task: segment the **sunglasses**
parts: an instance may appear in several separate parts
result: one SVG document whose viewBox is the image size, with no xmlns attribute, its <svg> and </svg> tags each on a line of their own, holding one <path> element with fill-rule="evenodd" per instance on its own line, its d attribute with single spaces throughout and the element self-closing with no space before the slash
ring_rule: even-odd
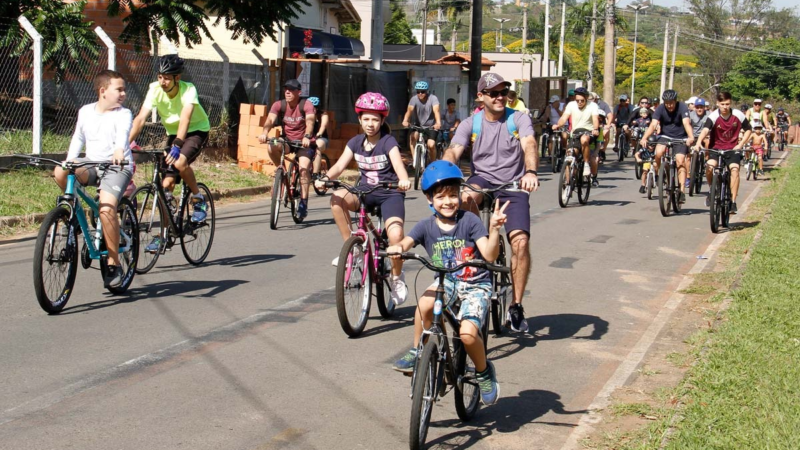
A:
<svg viewBox="0 0 800 450">
<path fill-rule="evenodd" d="M 428 91 L 424 90 L 417 90 L 416 93 L 419 94 L 427 94 Z"/>
<path fill-rule="evenodd" d="M 763 103 L 754 103 L 754 105 L 760 105 Z"/>
<path fill-rule="evenodd" d="M 504 88 L 503 90 L 497 91 L 488 91 L 484 90 L 480 92 L 485 95 L 487 95 L 491 98 L 494 99 L 500 96 L 506 97 L 508 94 L 510 90 L 509 88 Z"/>
<path fill-rule="evenodd" d="M 584 103 L 587 101 L 584 99 L 579 99 L 577 97 L 575 101 L 578 103 Z"/>
</svg>

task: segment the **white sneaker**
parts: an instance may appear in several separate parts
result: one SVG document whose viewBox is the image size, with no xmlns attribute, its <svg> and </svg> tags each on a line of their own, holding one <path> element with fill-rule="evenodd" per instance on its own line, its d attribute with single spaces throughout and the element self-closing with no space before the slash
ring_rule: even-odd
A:
<svg viewBox="0 0 800 450">
<path fill-rule="evenodd" d="M 590 169 L 590 165 L 585 163 L 583 171 L 583 176 L 588 176 L 591 174 Z"/>
<path fill-rule="evenodd" d="M 405 280 L 404 272 L 401 272 L 400 276 L 396 277 L 392 275 L 391 278 L 391 299 L 395 306 L 398 306 L 402 304 L 406 301 L 408 292 L 407 287 Z"/>
<path fill-rule="evenodd" d="M 332 260 L 331 265 L 335 267 L 337 267 L 338 266 L 339 258 L 338 256 Z"/>
</svg>

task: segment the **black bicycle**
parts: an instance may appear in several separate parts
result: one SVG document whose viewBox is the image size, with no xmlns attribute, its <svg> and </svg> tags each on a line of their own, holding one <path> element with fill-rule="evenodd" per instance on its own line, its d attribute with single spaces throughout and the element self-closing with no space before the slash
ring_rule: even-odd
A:
<svg viewBox="0 0 800 450">
<path fill-rule="evenodd" d="M 693 196 L 700 193 L 702 184 L 705 177 L 705 167 L 706 151 L 701 148 L 698 152 L 692 151 L 692 158 L 689 175 L 688 175 L 690 183 L 688 195 Z"/>
<path fill-rule="evenodd" d="M 562 144 L 562 133 L 567 133 L 569 128 L 565 126 L 551 133 L 550 138 L 552 145 L 552 150 L 550 156 L 552 169 L 553 173 L 558 173 L 561 171 L 565 156 L 565 150 Z"/>
<path fill-rule="evenodd" d="M 674 144 L 678 144 L 685 143 L 685 139 L 673 139 L 668 137 L 660 136 L 658 144 L 666 146 L 666 150 L 662 158 L 658 174 L 658 183 L 659 205 L 662 216 L 666 217 L 670 215 L 671 210 L 678 214 L 681 210 L 680 195 L 680 190 L 678 176 L 678 167 L 675 158 L 673 148 Z"/>
<path fill-rule="evenodd" d="M 616 138 L 615 149 L 617 152 L 618 161 L 622 162 L 630 150 L 630 144 L 628 140 L 627 136 L 622 129 L 622 127 L 615 128 Z"/>
<path fill-rule="evenodd" d="M 513 285 L 509 274 L 500 272 L 494 272 L 492 278 L 493 293 L 491 299 L 491 320 L 494 333 L 498 336 L 502 334 L 504 326 L 508 324 L 507 309 L 509 299 L 513 300 L 514 296 Z M 465 183 L 461 186 L 474 192 L 482 194 L 483 198 L 480 205 L 481 217 L 488 231 L 490 225 L 491 217 L 494 211 L 495 199 L 495 194 L 500 191 L 513 192 L 528 192 L 519 188 L 519 182 L 515 181 L 490 189 L 480 189 Z M 505 242 L 501 237 L 499 241 L 500 249 L 494 265 L 510 267 L 510 259 L 505 250 Z"/>
<path fill-rule="evenodd" d="M 205 220 L 196 223 L 191 220 L 194 208 L 190 190 L 183 180 L 180 195 L 169 200 L 163 187 L 163 172 L 166 168 L 163 150 L 133 150 L 131 151 L 153 161 L 153 175 L 150 183 L 138 188 L 132 196 L 136 205 L 139 228 L 139 263 L 136 268 L 136 273 L 143 274 L 149 272 L 155 265 L 159 257 L 179 241 L 184 258 L 192 265 L 198 265 L 204 262 L 210 252 L 215 232 L 215 211 L 213 197 L 209 188 L 203 183 L 197 183 L 199 191 L 204 197 L 207 205 Z"/>
<path fill-rule="evenodd" d="M 637 155 L 641 149 L 640 141 L 645 132 L 645 129 L 640 127 L 633 127 L 631 131 L 631 138 L 634 145 L 633 155 Z M 634 165 L 635 176 L 637 180 L 640 180 L 644 170 L 643 168 L 644 162 L 636 162 Z"/>
<path fill-rule="evenodd" d="M 578 199 L 580 204 L 587 204 L 591 187 L 591 175 L 584 174 L 585 162 L 583 158 L 583 152 L 581 146 L 581 136 L 586 135 L 591 135 L 591 132 L 587 130 L 579 130 L 571 134 L 568 147 L 559 178 L 558 199 L 559 204 L 562 208 L 566 208 L 574 192 L 578 192 Z"/>
<path fill-rule="evenodd" d="M 433 408 L 438 399 L 451 391 L 455 391 L 455 404 L 458 417 L 465 422 L 472 419 L 480 407 L 480 390 L 476 375 L 476 370 L 463 345 L 459 336 L 460 322 L 457 316 L 460 308 L 460 298 L 449 307 L 445 301 L 444 281 L 447 274 L 458 272 L 466 267 L 473 267 L 506 274 L 510 273 L 510 268 L 477 260 L 466 262 L 451 268 L 437 267 L 429 260 L 413 253 L 403 252 L 400 257 L 405 260 L 410 259 L 419 261 L 428 269 L 437 273 L 438 283 L 435 294 L 433 322 L 431 328 L 423 331 L 417 351 L 417 356 L 412 377 L 412 408 L 410 422 L 409 445 L 412 450 L 424 448 Z M 443 317 L 452 333 L 452 337 L 448 337 Z M 389 256 L 384 250 L 377 253 L 381 258 Z M 485 326 L 481 333 L 486 341 Z"/>
<path fill-rule="evenodd" d="M 729 154 L 737 154 L 741 155 L 744 152 L 737 150 L 720 151 L 711 149 L 706 150 L 710 155 L 709 159 L 713 158 L 717 161 L 717 165 L 713 169 L 712 181 L 709 192 L 710 225 L 712 233 L 717 233 L 721 227 L 728 227 L 731 212 L 732 196 L 730 186 L 730 172 L 725 159 L 724 155 Z"/>
</svg>

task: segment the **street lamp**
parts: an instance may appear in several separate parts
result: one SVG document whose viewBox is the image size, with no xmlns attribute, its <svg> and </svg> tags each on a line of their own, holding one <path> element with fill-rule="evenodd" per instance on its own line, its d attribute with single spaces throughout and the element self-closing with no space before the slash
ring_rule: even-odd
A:
<svg viewBox="0 0 800 450">
<path fill-rule="evenodd" d="M 631 99 L 632 102 L 635 97 L 635 87 L 636 65 L 637 44 L 638 40 L 638 15 L 639 11 L 643 10 L 649 7 L 649 5 L 640 5 L 628 5 L 627 7 L 635 11 L 635 31 L 634 38 L 633 59 L 632 74 Z"/>
<path fill-rule="evenodd" d="M 499 22 L 501 26 L 500 31 L 500 38 L 499 43 L 496 44 L 497 52 L 501 52 L 502 48 L 503 26 L 504 23 L 509 21 L 512 19 L 504 18 L 494 18 L 495 21 Z"/>
</svg>

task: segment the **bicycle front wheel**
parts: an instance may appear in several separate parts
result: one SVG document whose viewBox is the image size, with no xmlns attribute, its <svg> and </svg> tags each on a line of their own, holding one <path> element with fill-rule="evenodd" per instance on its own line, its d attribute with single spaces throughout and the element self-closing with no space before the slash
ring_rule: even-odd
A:
<svg viewBox="0 0 800 450">
<path fill-rule="evenodd" d="M 493 292 L 491 306 L 491 315 L 493 330 L 496 336 L 501 336 L 506 318 L 508 297 L 512 287 L 509 275 L 500 273 L 493 273 Z M 508 266 L 508 259 L 505 250 L 505 243 L 502 237 L 499 241 L 500 249 L 498 256 L 495 261 L 495 265 Z M 488 336 L 484 336 L 484 343 L 487 344 Z"/>
<path fill-rule="evenodd" d="M 37 299 L 42 309 L 49 314 L 58 314 L 64 308 L 72 293 L 77 271 L 77 238 L 75 228 L 71 229 L 69 222 L 70 213 L 66 208 L 56 207 L 46 215 L 40 227 L 35 247 L 33 274 L 34 287 Z"/>
<path fill-rule="evenodd" d="M 675 213 L 680 213 L 681 209 L 680 196 L 681 192 L 679 183 L 680 183 L 679 179 L 677 175 L 677 167 L 670 167 L 672 185 L 671 190 L 671 196 L 672 208 Z"/>
<path fill-rule="evenodd" d="M 336 277 L 336 298 L 337 312 L 341 327 L 348 336 L 355 337 L 362 333 L 367 321 L 370 307 L 371 295 L 371 283 L 369 269 L 369 257 L 367 251 L 367 246 L 361 236 L 351 236 L 344 244 L 340 253 Z"/>
<path fill-rule="evenodd" d="M 391 300 L 391 288 L 390 279 L 392 267 L 391 259 L 383 257 L 378 259 L 377 279 L 374 282 L 374 286 L 376 290 L 376 298 L 380 314 L 384 318 L 390 318 L 394 313 L 396 305 Z"/>
<path fill-rule="evenodd" d="M 635 178 L 637 180 L 641 180 L 643 169 L 643 162 L 637 162 L 634 164 Z"/>
<path fill-rule="evenodd" d="M 622 162 L 626 156 L 627 146 L 627 140 L 625 134 L 621 131 L 618 141 L 618 146 L 617 150 L 618 162 Z"/>
<path fill-rule="evenodd" d="M 564 162 L 559 176 L 558 201 L 561 208 L 566 208 L 569 202 L 572 192 L 572 185 L 573 177 L 572 175 L 573 167 L 572 163 Z"/>
<path fill-rule="evenodd" d="M 215 230 L 215 209 L 212 194 L 208 187 L 202 183 L 198 183 L 198 188 L 200 192 L 204 197 L 206 202 L 206 219 L 198 223 L 194 223 L 191 221 L 193 210 L 193 206 L 191 202 L 188 198 L 184 202 L 182 214 L 182 230 L 180 238 L 182 252 L 187 261 L 193 265 L 199 265 L 206 259 L 210 251 L 213 241 Z"/>
<path fill-rule="evenodd" d="M 433 409 L 439 388 L 438 384 L 440 367 L 438 346 L 436 336 L 431 336 L 425 344 L 421 356 L 417 359 L 412 387 L 412 409 L 411 413 L 409 442 L 411 450 L 415 450 L 424 448 Z"/>
<path fill-rule="evenodd" d="M 120 267 L 123 273 L 122 282 L 121 286 L 108 286 L 108 291 L 114 294 L 123 294 L 130 286 L 135 275 L 139 251 L 139 239 L 138 224 L 135 211 L 132 202 L 126 197 L 121 198 L 118 206 L 119 228 L 120 235 L 119 240 L 119 256 Z M 100 271 L 104 278 L 108 275 L 108 258 L 102 257 L 100 261 Z"/>
<path fill-rule="evenodd" d="M 284 172 L 283 168 L 279 167 L 274 174 L 273 185 L 271 194 L 270 217 L 270 228 L 273 230 L 277 229 L 278 218 L 285 192 L 285 186 L 283 182 Z"/>
<path fill-rule="evenodd" d="M 299 224 L 303 222 L 303 218 L 299 216 L 299 206 L 301 194 L 301 182 L 299 168 L 297 162 L 292 162 L 289 167 L 288 176 L 289 174 L 290 188 L 292 195 L 290 206 L 292 217 L 295 224 Z"/>
<path fill-rule="evenodd" d="M 667 169 L 667 161 L 663 161 L 659 168 L 657 184 L 658 184 L 659 205 L 662 216 L 666 217 L 670 214 L 671 204 L 670 185 L 671 187 L 670 173 Z"/>
<path fill-rule="evenodd" d="M 654 172 L 651 170 L 649 170 L 647 175 L 646 182 L 646 188 L 647 196 L 648 200 L 651 200 L 653 196 L 653 189 L 656 183 L 655 176 Z"/>
<path fill-rule="evenodd" d="M 417 190 L 419 189 L 419 185 L 421 178 L 422 173 L 424 169 L 424 164 L 423 160 L 425 151 L 425 149 L 419 144 L 415 146 L 414 165 L 415 178 L 414 183 L 414 189 Z"/>
<path fill-rule="evenodd" d="M 166 214 L 159 200 L 156 189 L 153 185 L 147 185 L 139 188 L 133 194 L 138 209 L 137 213 L 138 235 L 137 241 L 140 247 L 138 251 L 139 260 L 136 265 L 136 273 L 141 274 L 149 272 L 155 265 L 166 243 L 164 237 L 164 232 L 169 222 L 165 220 Z M 158 244 L 158 248 L 152 252 L 147 252 L 146 247 L 151 244 Z"/>
<path fill-rule="evenodd" d="M 472 419 L 480 407 L 480 390 L 477 382 L 475 365 L 467 353 L 466 349 L 459 341 L 455 345 L 454 355 L 456 366 L 456 373 L 457 379 L 454 388 L 455 405 L 457 414 L 462 421 L 466 422 Z"/>
<path fill-rule="evenodd" d="M 717 233 L 719 230 L 721 219 L 721 203 L 718 197 L 719 193 L 720 181 L 718 173 L 713 174 L 712 182 L 709 189 L 710 226 L 712 233 Z"/>
<path fill-rule="evenodd" d="M 584 162 L 576 169 L 577 175 L 577 190 L 579 203 L 582 205 L 588 203 L 589 194 L 591 189 L 591 180 L 590 176 L 583 176 L 584 165 L 589 163 Z"/>
</svg>

